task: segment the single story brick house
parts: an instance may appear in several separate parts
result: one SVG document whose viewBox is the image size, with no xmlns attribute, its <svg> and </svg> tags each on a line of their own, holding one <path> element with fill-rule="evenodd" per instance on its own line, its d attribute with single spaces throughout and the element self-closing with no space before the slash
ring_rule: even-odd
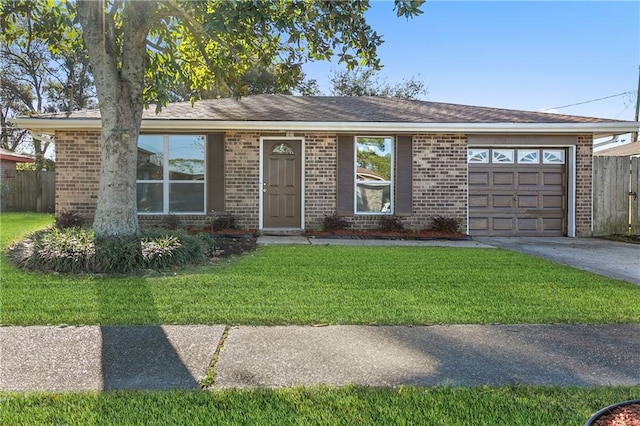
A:
<svg viewBox="0 0 640 426">
<path fill-rule="evenodd" d="M 242 226 L 272 232 L 317 229 L 323 216 L 336 214 L 348 218 L 356 228 L 376 227 L 380 215 L 396 215 L 410 228 L 427 228 L 434 216 L 458 218 L 469 235 L 589 236 L 592 229 L 592 147 L 594 138 L 625 133 L 638 129 L 638 123 L 594 118 L 390 98 L 366 97 L 306 97 L 282 95 L 256 95 L 239 99 L 218 99 L 170 104 L 157 114 L 152 108 L 144 112 L 139 141 L 137 196 L 141 222 L 157 220 L 169 214 L 180 215 L 184 223 L 205 222 L 215 211 L 237 215 Z M 95 210 L 98 184 L 100 129 L 99 110 L 87 110 L 61 116 L 22 117 L 13 121 L 20 127 L 55 135 L 57 157 L 56 211 L 73 211 L 90 218 Z"/>
</svg>

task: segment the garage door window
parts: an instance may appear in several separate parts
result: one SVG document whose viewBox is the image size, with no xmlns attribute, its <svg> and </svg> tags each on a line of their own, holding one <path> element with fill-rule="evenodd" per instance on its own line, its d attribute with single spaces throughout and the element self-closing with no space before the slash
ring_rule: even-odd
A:
<svg viewBox="0 0 640 426">
<path fill-rule="evenodd" d="M 539 164 L 539 150 L 535 149 L 536 150 L 528 149 L 518 149 L 518 164 Z"/>
<path fill-rule="evenodd" d="M 543 155 L 543 164 L 565 164 L 565 155 L 564 150 L 544 150 Z"/>
<path fill-rule="evenodd" d="M 493 153 L 492 162 L 495 163 L 504 163 L 509 164 L 514 163 L 514 149 L 495 149 L 491 152 Z"/>
<path fill-rule="evenodd" d="M 489 163 L 489 149 L 468 149 L 468 163 Z"/>
</svg>

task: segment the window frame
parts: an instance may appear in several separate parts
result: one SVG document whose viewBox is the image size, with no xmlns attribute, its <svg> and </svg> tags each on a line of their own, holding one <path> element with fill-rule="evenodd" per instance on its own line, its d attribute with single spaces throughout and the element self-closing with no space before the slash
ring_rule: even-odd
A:
<svg viewBox="0 0 640 426">
<path fill-rule="evenodd" d="M 355 135 L 353 141 L 353 214 L 357 216 L 387 216 L 395 214 L 395 175 L 396 147 L 397 142 L 395 136 L 385 135 Z M 360 139 L 381 139 L 390 141 L 390 152 L 391 156 L 390 173 L 390 180 L 370 180 L 358 180 L 358 144 Z M 376 212 L 372 211 L 366 211 L 364 212 L 358 211 L 358 188 L 359 184 L 369 184 L 375 186 L 389 186 L 389 210 Z"/>
<path fill-rule="evenodd" d="M 139 184 L 162 184 L 162 211 L 140 211 L 136 202 L 136 207 L 138 215 L 145 216 L 167 215 L 171 214 L 178 215 L 206 215 L 207 207 L 207 144 L 208 139 L 206 134 L 172 133 L 163 134 L 151 133 L 141 134 L 138 137 L 151 136 L 162 137 L 163 145 L 162 157 L 163 176 L 162 180 L 154 179 L 136 179 L 136 192 Z M 169 142 L 171 137 L 188 137 L 201 138 L 203 145 L 203 159 L 204 169 L 202 174 L 203 180 L 191 180 L 169 179 L 171 172 L 169 162 L 170 158 L 169 151 Z M 174 211 L 170 210 L 170 189 L 172 184 L 198 184 L 203 185 L 203 207 L 202 211 Z M 139 139 L 136 146 L 139 147 Z"/>
</svg>

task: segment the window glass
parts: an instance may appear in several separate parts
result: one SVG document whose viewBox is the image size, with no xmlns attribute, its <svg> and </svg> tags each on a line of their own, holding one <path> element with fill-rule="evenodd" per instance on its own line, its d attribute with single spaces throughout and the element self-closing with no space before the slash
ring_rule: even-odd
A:
<svg viewBox="0 0 640 426">
<path fill-rule="evenodd" d="M 142 213 L 163 213 L 163 183 L 137 183 L 137 201 L 138 211 Z"/>
<path fill-rule="evenodd" d="M 140 135 L 138 139 L 137 180 L 163 180 L 163 164 L 164 142 L 162 135 Z"/>
<path fill-rule="evenodd" d="M 294 155 L 295 155 L 295 153 L 293 149 L 289 144 L 285 143 L 280 143 L 272 148 L 271 153 L 273 154 Z"/>
<path fill-rule="evenodd" d="M 492 163 L 514 163 L 514 149 L 495 149 L 492 152 L 493 156 Z"/>
<path fill-rule="evenodd" d="M 169 207 L 171 212 L 196 212 L 204 210 L 204 183 L 171 183 L 169 191 Z"/>
<path fill-rule="evenodd" d="M 564 164 L 565 160 L 564 154 L 564 150 L 554 149 L 545 149 L 543 152 L 543 164 Z"/>
<path fill-rule="evenodd" d="M 137 198 L 138 212 L 142 214 L 197 213 L 205 213 L 205 137 L 200 135 L 140 135 L 138 141 L 137 190 Z"/>
<path fill-rule="evenodd" d="M 355 157 L 356 165 L 355 169 L 356 191 L 356 213 L 383 214 L 392 214 L 392 196 L 393 144 L 393 139 L 389 137 L 357 137 L 355 145 Z"/>
<path fill-rule="evenodd" d="M 489 157 L 488 152 L 489 154 L 489 149 L 468 149 L 468 163 L 488 163 Z"/>
<path fill-rule="evenodd" d="M 518 163 L 525 164 L 539 164 L 539 150 L 535 149 L 519 149 L 517 153 L 518 153 Z"/>
<path fill-rule="evenodd" d="M 168 159 L 170 180 L 204 180 L 204 174 L 205 170 L 204 163 L 204 140 L 203 136 L 181 135 L 169 136 Z"/>
</svg>

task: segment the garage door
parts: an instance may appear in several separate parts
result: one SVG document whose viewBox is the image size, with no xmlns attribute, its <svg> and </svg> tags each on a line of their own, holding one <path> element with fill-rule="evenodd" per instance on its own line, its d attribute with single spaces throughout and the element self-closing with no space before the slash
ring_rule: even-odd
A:
<svg viewBox="0 0 640 426">
<path fill-rule="evenodd" d="M 522 148 L 472 148 L 468 149 L 469 221 L 470 234 L 476 236 L 566 236 L 567 198 L 567 182 L 566 153 L 564 149 L 538 148 L 524 147 Z"/>
</svg>

